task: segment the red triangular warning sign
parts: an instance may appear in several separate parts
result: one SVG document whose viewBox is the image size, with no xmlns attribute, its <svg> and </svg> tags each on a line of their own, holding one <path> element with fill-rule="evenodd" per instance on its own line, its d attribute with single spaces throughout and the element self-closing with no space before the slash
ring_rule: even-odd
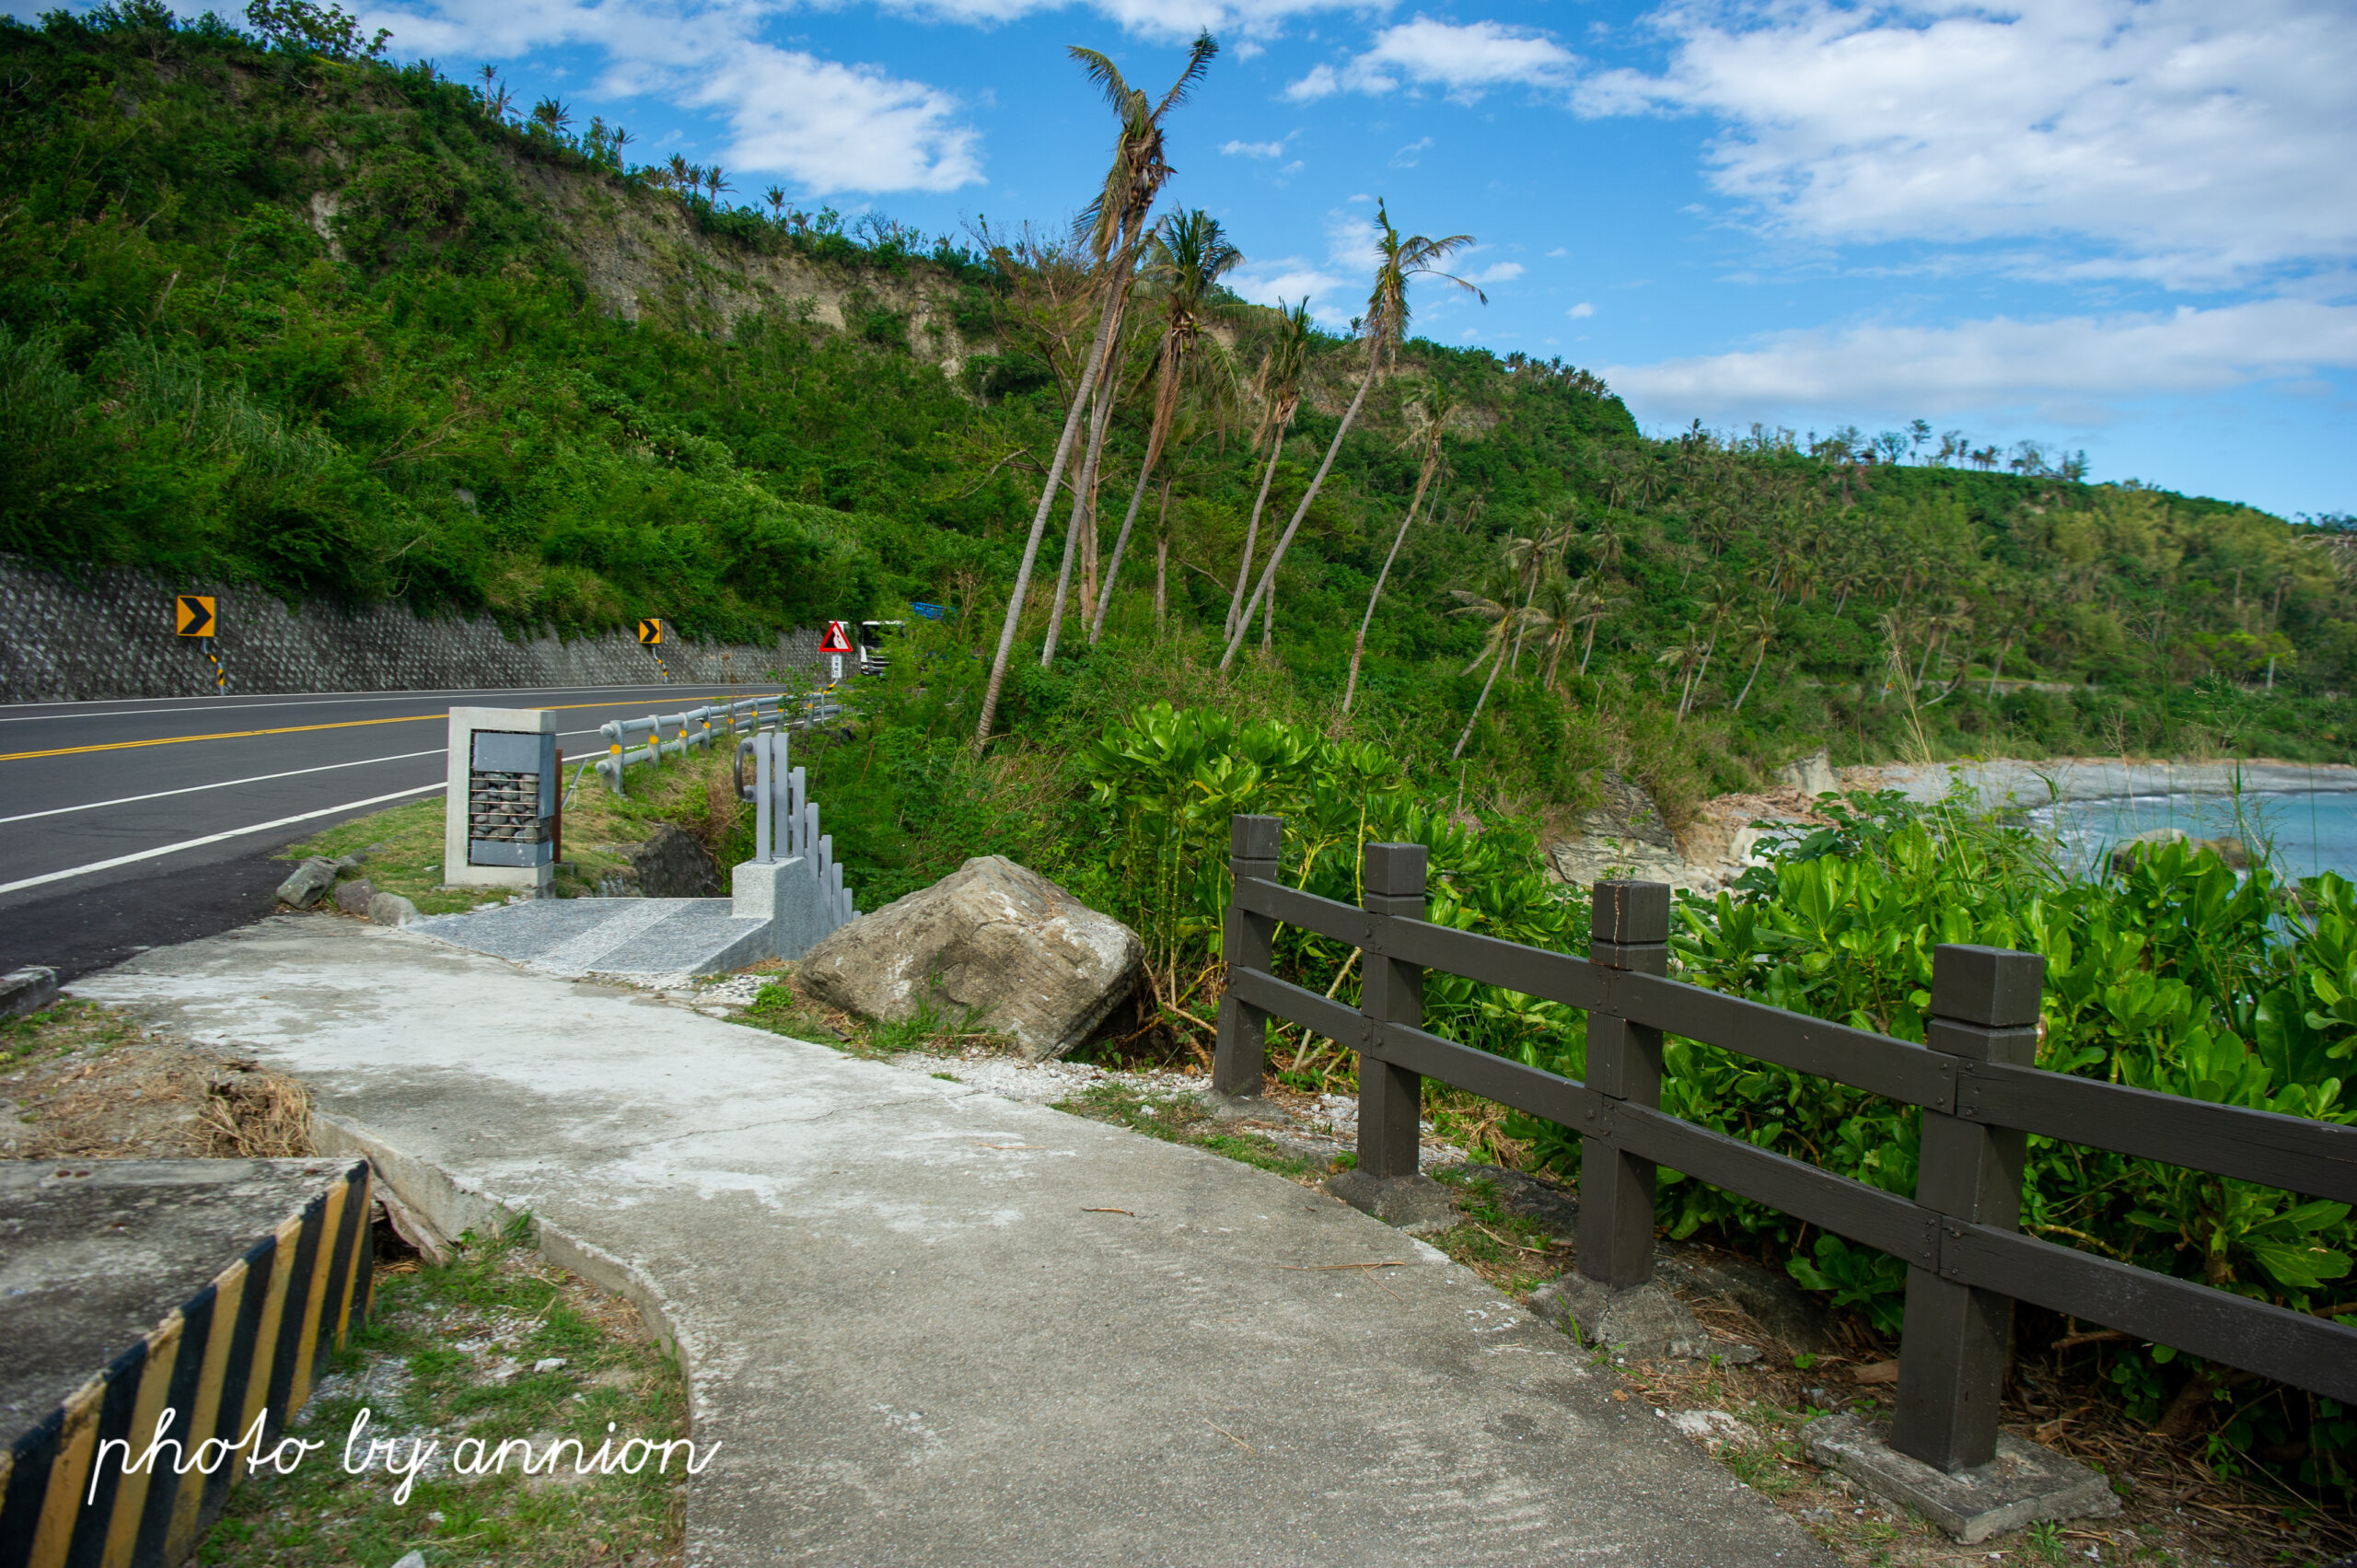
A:
<svg viewBox="0 0 2357 1568">
<path fill-rule="evenodd" d="M 833 621 L 829 623 L 819 646 L 819 652 L 831 654 L 849 653 L 853 651 L 847 633 L 846 623 L 840 621 Z"/>
</svg>

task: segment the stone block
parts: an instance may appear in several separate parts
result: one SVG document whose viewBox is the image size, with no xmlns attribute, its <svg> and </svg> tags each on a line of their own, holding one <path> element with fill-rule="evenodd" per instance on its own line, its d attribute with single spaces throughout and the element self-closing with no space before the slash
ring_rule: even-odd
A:
<svg viewBox="0 0 2357 1568">
<path fill-rule="evenodd" d="M 0 977 L 0 1017 L 13 1017 L 42 1010 L 55 1001 L 59 993 L 57 971 L 49 967 L 33 966 L 19 969 Z"/>
<path fill-rule="evenodd" d="M 1451 1189 L 1422 1174 L 1388 1178 L 1375 1178 L 1354 1169 L 1336 1174 L 1325 1183 L 1327 1190 L 1346 1202 L 1411 1235 L 1431 1234 L 1453 1227 L 1460 1221 Z"/>
<path fill-rule="evenodd" d="M 830 925 L 814 861 L 804 855 L 777 861 L 741 863 L 731 869 L 732 911 L 736 919 L 765 921 L 772 931 L 770 957 L 797 960 L 828 931 Z"/>
<path fill-rule="evenodd" d="M 1803 1433 L 1812 1460 L 1840 1472 L 1886 1502 L 1919 1511 L 1961 1544 L 1976 1544 L 2002 1532 L 2043 1520 L 2060 1521 L 2117 1514 L 2121 1504 L 2104 1476 L 2049 1449 L 2001 1433 L 1996 1458 L 1988 1464 L 1951 1475 L 1889 1447 L 1887 1425 L 1842 1415 L 1823 1418 Z"/>
<path fill-rule="evenodd" d="M 309 908 L 335 885 L 336 874 L 333 863 L 322 857 L 314 856 L 304 861 L 280 884 L 275 895 L 278 900 L 296 909 Z"/>
<path fill-rule="evenodd" d="M 406 925 L 421 918 L 420 912 L 412 901 L 401 895 L 377 891 L 368 900 L 366 912 L 374 923 L 393 926 Z"/>
<path fill-rule="evenodd" d="M 1530 1296 L 1530 1309 L 1573 1330 L 1583 1342 L 1631 1360 L 1708 1360 L 1715 1356 L 1727 1365 L 1747 1365 L 1762 1358 L 1758 1347 L 1716 1337 L 1702 1326 L 1666 1282 L 1655 1280 L 1617 1290 L 1575 1271 L 1540 1287 Z"/>
</svg>

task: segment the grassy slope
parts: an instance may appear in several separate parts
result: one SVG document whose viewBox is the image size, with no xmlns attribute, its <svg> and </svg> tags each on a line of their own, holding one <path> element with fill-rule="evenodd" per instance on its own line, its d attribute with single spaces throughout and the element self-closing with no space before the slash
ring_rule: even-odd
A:
<svg viewBox="0 0 2357 1568">
<path fill-rule="evenodd" d="M 15 215 L 0 230 L 0 547 L 63 565 L 119 561 L 257 579 L 291 597 L 388 598 L 583 631 L 659 612 L 691 634 L 735 635 L 928 598 L 967 612 L 935 641 L 924 681 L 878 717 L 905 738 L 860 759 L 860 800 L 883 855 L 940 771 L 935 752 L 964 730 L 1060 412 L 1056 369 L 1028 329 L 1024 276 L 943 245 L 923 255 L 885 228 L 854 244 L 828 224 L 681 201 L 622 172 L 608 144 L 496 122 L 473 93 L 431 73 L 261 48 L 231 32 L 102 12 L 93 21 L 1 26 L 0 195 Z M 1256 455 L 1233 437 L 1195 446 L 1174 504 L 1170 626 L 1151 621 L 1152 552 L 1132 554 L 1107 645 L 1041 669 L 1021 655 L 1006 723 L 1051 757 L 1132 700 L 1162 696 L 1323 721 L 1415 468 L 1399 444 L 1403 392 L 1446 381 L 1469 406 L 1433 522 L 1412 533 L 1374 631 L 1355 734 L 1387 743 L 1427 780 L 1484 806 L 1535 812 L 1581 801 L 1601 764 L 1636 772 L 1672 812 L 1827 741 L 1844 761 L 1904 752 L 2258 751 L 2322 759 L 2349 751 L 2347 721 L 2325 696 L 2357 674 L 2357 620 L 2328 559 L 2282 522 L 2219 502 L 2012 474 L 1852 464 L 1777 445 L 1643 441 L 1619 402 L 1577 374 L 1418 342 L 1347 444 L 1281 581 L 1276 666 L 1220 679 L 1207 671 L 1258 474 Z M 1446 596 L 1491 572 L 1503 540 L 1552 516 L 1578 528 L 1564 566 L 1617 580 L 1627 603 L 1601 626 L 1593 674 L 1541 691 L 1529 656 L 1492 696 L 1462 779 L 1446 757 L 1482 684 L 1464 668 L 1480 635 Z M 1734 711 L 1750 653 L 1725 627 L 1683 723 L 1661 651 L 1712 621 L 1711 583 L 1777 619 L 1759 687 Z M 1326 339 L 1271 503 L 1286 515 L 1324 447 L 1353 371 L 1350 345 Z M 1915 714 L 1880 691 L 1893 631 L 1910 668 L 2042 678 L 2070 691 L 1996 692 L 1968 683 Z M 1108 494 L 1118 498 L 1142 433 L 1123 419 Z M 1266 319 L 1243 309 L 1230 331 L 1248 370 Z M 1005 798 L 977 809 L 966 845 L 991 839 Z M 2277 691 L 2253 691 L 2271 652 Z M 1056 793 L 1045 763 L 1026 786 Z"/>
</svg>

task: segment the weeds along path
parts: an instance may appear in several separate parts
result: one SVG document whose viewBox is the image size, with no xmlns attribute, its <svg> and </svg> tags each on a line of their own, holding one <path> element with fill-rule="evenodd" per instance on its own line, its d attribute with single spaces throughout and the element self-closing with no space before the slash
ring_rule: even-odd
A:
<svg viewBox="0 0 2357 1568">
<path fill-rule="evenodd" d="M 1441 1254 L 1323 1195 L 1215 1156 L 708 1017 L 610 987 L 548 979 L 386 928 L 284 916 L 223 937 L 153 952 L 76 990 L 305 1080 L 329 1141 L 368 1150 L 402 1200 L 449 1233 L 528 1210 L 552 1259 L 633 1298 L 686 1360 L 695 1438 L 719 1454 L 688 1493 L 687 1560 L 702 1568 L 756 1563 L 1522 1563 L 1603 1557 L 1647 1565 L 1830 1562 L 1815 1540 L 1643 1409 L 1608 1398 L 1618 1379 Z"/>
</svg>

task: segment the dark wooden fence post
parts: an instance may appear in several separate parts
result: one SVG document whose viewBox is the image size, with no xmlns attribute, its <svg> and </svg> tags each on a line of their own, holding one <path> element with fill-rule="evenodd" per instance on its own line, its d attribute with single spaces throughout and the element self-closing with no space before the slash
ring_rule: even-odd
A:
<svg viewBox="0 0 2357 1568">
<path fill-rule="evenodd" d="M 1358 1170 L 1367 1177 L 1378 1179 L 1415 1176 L 1419 1169 L 1422 1075 L 1361 1054 L 1359 1064 Z M 1422 920 L 1426 913 L 1427 849 L 1419 843 L 1370 843 L 1363 847 L 1364 909 L 1372 913 Z M 1419 1027 L 1422 1021 L 1422 967 L 1380 957 L 1371 951 L 1363 954 L 1361 1015 L 1372 1019 Z"/>
<path fill-rule="evenodd" d="M 1986 1463 L 1994 1458 L 2014 1304 L 2008 1297 L 1948 1280 L 1923 1267 L 1909 1268 L 1892 1447 L 1949 1473 Z M 2034 1066 L 2044 960 L 2038 955 L 1977 946 L 1944 945 L 1935 948 L 1927 1044 L 1934 1050 L 1980 1061 Z M 1946 1216 L 2000 1229 L 2017 1229 L 2026 1135 L 1924 1109 L 1922 1115 L 1917 1201 Z"/>
<path fill-rule="evenodd" d="M 1230 990 L 1220 1002 L 1212 1086 L 1216 1093 L 1237 1097 L 1256 1097 L 1262 1091 L 1268 1013 L 1237 999 Z M 1273 881 L 1278 878 L 1283 823 L 1277 817 L 1237 814 L 1231 818 L 1231 869 L 1236 884 L 1248 877 Z M 1232 894 L 1224 924 L 1223 957 L 1230 971 L 1271 969 L 1275 920 L 1240 909 Z"/>
<path fill-rule="evenodd" d="M 1601 1129 L 1587 1131 L 1583 1140 L 1578 1265 L 1583 1273 L 1616 1289 L 1643 1283 L 1651 1276 L 1655 1218 L 1655 1163 L 1625 1152 Z M 1599 882 L 1593 888 L 1591 961 L 1601 967 L 1666 975 L 1670 888 L 1664 883 Z M 1606 1100 L 1654 1108 L 1659 1106 L 1662 1066 L 1662 1031 L 1596 1010 L 1587 1017 L 1586 1086 Z"/>
</svg>

